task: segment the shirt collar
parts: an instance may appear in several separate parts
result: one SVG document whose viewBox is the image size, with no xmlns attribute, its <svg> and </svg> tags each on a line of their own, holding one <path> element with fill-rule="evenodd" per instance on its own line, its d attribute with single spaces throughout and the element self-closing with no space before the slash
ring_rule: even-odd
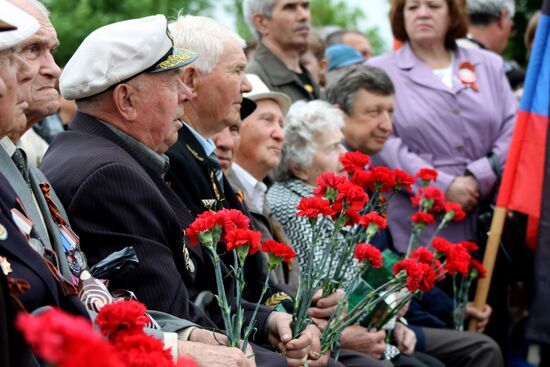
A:
<svg viewBox="0 0 550 367">
<path fill-rule="evenodd" d="M 8 136 L 6 136 L 1 139 L 0 140 L 0 145 L 7 153 L 10 157 L 14 154 L 17 148 L 15 144 L 11 141 Z"/>
<path fill-rule="evenodd" d="M 245 194 L 249 199 L 248 200 L 249 205 L 254 205 L 256 211 L 262 213 L 264 204 L 265 194 L 267 190 L 267 186 L 261 181 L 259 181 L 248 172 L 237 164 L 238 163 L 232 162 L 231 169 L 234 175 L 239 179 L 243 186 L 243 190 Z"/>
<path fill-rule="evenodd" d="M 136 156 L 145 168 L 150 169 L 157 173 L 163 178 L 169 167 L 169 158 L 164 154 L 159 154 L 146 145 L 120 130 L 100 120 L 100 122 L 108 128 L 123 141 L 125 147 L 129 150 L 131 154 Z"/>
<path fill-rule="evenodd" d="M 216 147 L 213 141 L 210 139 L 207 140 L 188 124 L 184 122 L 184 123 L 197 140 L 200 144 L 204 151 L 207 157 L 209 157 L 214 151 Z"/>
</svg>

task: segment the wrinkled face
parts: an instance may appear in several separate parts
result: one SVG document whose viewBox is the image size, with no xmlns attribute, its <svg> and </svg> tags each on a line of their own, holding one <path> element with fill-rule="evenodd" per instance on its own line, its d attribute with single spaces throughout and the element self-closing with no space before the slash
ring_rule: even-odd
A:
<svg viewBox="0 0 550 367">
<path fill-rule="evenodd" d="M 329 172 L 337 174 L 343 174 L 343 168 L 339 160 L 339 159 L 346 151 L 346 150 L 342 143 L 343 135 L 340 129 L 336 126 L 332 126 L 328 129 L 317 133 L 315 139 L 315 143 L 316 149 L 311 166 L 304 169 L 306 179 L 304 180 L 311 185 L 316 186 L 315 180 L 324 172 Z"/>
<path fill-rule="evenodd" d="M 267 33 L 262 36 L 269 38 L 279 45 L 295 49 L 303 49 L 307 46 L 311 17 L 309 9 L 309 1 L 305 0 L 279 0 L 273 8 L 271 18 L 265 18 L 267 29 Z"/>
<path fill-rule="evenodd" d="M 343 43 L 359 51 L 364 58 L 369 59 L 372 55 L 372 48 L 370 43 L 368 39 L 364 36 L 360 34 L 352 32 L 350 32 L 343 35 L 342 38 Z"/>
<path fill-rule="evenodd" d="M 343 130 L 345 140 L 353 150 L 358 150 L 363 153 L 373 155 L 381 151 L 385 143 L 392 131 L 392 118 L 394 110 L 394 95 L 384 96 L 372 93 L 360 88 L 356 94 L 355 101 L 351 115 L 345 115 L 345 124 Z"/>
<path fill-rule="evenodd" d="M 199 72 L 199 80 L 197 84 L 196 95 L 192 102 L 195 105 L 199 112 L 200 123 L 205 125 L 202 130 L 209 131 L 213 134 L 220 132 L 226 127 L 237 124 L 240 120 L 240 111 L 243 93 L 251 91 L 251 86 L 246 78 L 245 71 L 247 63 L 246 57 L 241 47 L 235 41 L 227 41 L 224 45 L 224 51 L 220 60 L 211 74 L 205 75 Z"/>
<path fill-rule="evenodd" d="M 263 179 L 267 175 L 269 171 L 277 166 L 281 158 L 281 151 L 284 140 L 283 123 L 284 125 L 284 117 L 278 104 L 274 100 L 267 99 L 256 101 L 257 107 L 255 111 L 244 120 L 240 131 L 241 139 L 241 143 L 236 156 L 238 163 L 249 172 L 258 179 Z M 254 175 L 255 172 L 259 172 L 261 177 Z"/>
<path fill-rule="evenodd" d="M 20 55 L 33 64 L 38 73 L 34 79 L 31 86 L 31 98 L 29 108 L 27 112 L 28 117 L 34 120 L 39 120 L 49 115 L 56 113 L 59 108 L 59 94 L 55 87 L 61 71 L 54 60 L 53 55 L 59 44 L 56 31 L 48 18 L 33 7 L 28 8 L 23 8 L 32 15 L 39 21 L 40 25 L 39 31 L 19 45 Z"/>
<path fill-rule="evenodd" d="M 446 0 L 407 0 L 404 9 L 404 19 L 406 32 L 412 44 L 431 44 L 439 42 L 443 43 L 449 27 L 449 12 Z"/>
<path fill-rule="evenodd" d="M 16 108 L 18 88 L 17 87 L 17 66 L 12 57 L 14 51 L 10 50 L 0 51 L 0 137 L 2 137 L 12 130 L 16 125 Z"/>
<path fill-rule="evenodd" d="M 177 141 L 178 131 L 183 125 L 182 120 L 184 108 L 183 103 L 191 97 L 189 90 L 181 80 L 180 70 L 171 70 L 166 72 L 142 74 L 127 83 L 136 90 L 136 110 L 138 118 L 132 135 L 158 153 L 162 154 Z"/>
<path fill-rule="evenodd" d="M 214 135 L 212 138 L 216 146 L 215 152 L 220 162 L 220 165 L 223 171 L 227 173 L 231 167 L 233 161 L 234 155 L 240 144 L 240 132 L 239 132 L 241 123 L 224 128 L 220 133 Z"/>
</svg>

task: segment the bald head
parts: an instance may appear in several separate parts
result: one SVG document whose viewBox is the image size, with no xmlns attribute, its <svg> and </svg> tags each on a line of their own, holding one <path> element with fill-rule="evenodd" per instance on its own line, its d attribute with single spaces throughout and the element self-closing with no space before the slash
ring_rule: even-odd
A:
<svg viewBox="0 0 550 367">
<path fill-rule="evenodd" d="M 37 75 L 32 82 L 31 89 L 31 95 L 29 103 L 29 108 L 26 113 L 27 117 L 27 125 L 21 135 L 35 123 L 47 116 L 56 113 L 59 108 L 59 94 L 55 87 L 57 81 L 60 75 L 60 69 L 55 62 L 52 54 L 56 49 L 59 43 L 56 32 L 48 17 L 48 12 L 42 3 L 36 0 L 8 0 L 37 19 L 40 25 L 39 31 L 18 46 L 22 56 L 28 60 L 37 71 Z"/>
</svg>

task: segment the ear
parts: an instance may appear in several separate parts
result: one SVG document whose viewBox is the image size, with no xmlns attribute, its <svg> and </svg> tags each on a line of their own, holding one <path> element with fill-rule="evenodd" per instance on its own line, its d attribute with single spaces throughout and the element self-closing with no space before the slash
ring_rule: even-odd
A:
<svg viewBox="0 0 550 367">
<path fill-rule="evenodd" d="M 252 22 L 254 26 L 254 27 L 261 36 L 266 36 L 269 32 L 269 18 L 261 14 L 257 13 L 254 13 L 252 17 Z"/>
<path fill-rule="evenodd" d="M 503 8 L 501 12 L 500 16 L 497 21 L 499 28 L 504 28 L 505 23 L 509 17 L 509 14 L 508 9 L 504 8 Z"/>
<path fill-rule="evenodd" d="M 136 109 L 138 103 L 137 98 L 134 92 L 134 88 L 127 84 L 123 83 L 116 86 L 112 94 L 112 99 L 114 107 L 123 118 L 128 121 L 134 121 L 137 117 L 138 113 Z"/>
<path fill-rule="evenodd" d="M 182 82 L 188 87 L 192 94 L 192 99 L 196 98 L 198 86 L 200 83 L 198 72 L 196 68 L 192 66 L 184 67 L 181 77 Z"/>
</svg>

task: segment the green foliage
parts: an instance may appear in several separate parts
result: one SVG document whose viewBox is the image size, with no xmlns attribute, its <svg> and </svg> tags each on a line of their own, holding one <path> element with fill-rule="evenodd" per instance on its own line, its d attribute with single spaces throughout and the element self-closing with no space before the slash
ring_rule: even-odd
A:
<svg viewBox="0 0 550 367">
<path fill-rule="evenodd" d="M 243 39 L 247 40 L 251 40 L 255 38 L 247 24 L 244 18 L 242 7 L 242 0 L 230 0 L 230 2 L 224 6 L 226 11 L 235 14 L 236 18 L 236 22 L 235 27 L 237 32 Z"/>
<path fill-rule="evenodd" d="M 374 57 L 375 56 L 380 55 L 385 53 L 389 51 L 389 50 L 384 40 L 380 35 L 379 30 L 377 27 L 372 27 L 368 29 L 367 29 L 365 33 L 366 33 L 367 37 L 371 44 Z"/>
<path fill-rule="evenodd" d="M 514 34 L 510 39 L 507 47 L 504 53 L 504 58 L 515 60 L 523 66 L 527 67 L 528 55 L 527 50 L 524 44 L 524 34 L 529 21 L 535 12 L 541 9 L 542 4 L 542 0 L 516 0 L 516 13 L 514 17 Z"/>
<path fill-rule="evenodd" d="M 358 23 L 365 15 L 363 11 L 356 7 L 351 7 L 343 0 L 312 0 L 310 4 L 313 26 L 317 27 L 329 25 L 338 26 L 342 28 L 357 28 Z"/>
<path fill-rule="evenodd" d="M 214 0 L 82 0 L 45 0 L 44 2 L 51 14 L 50 18 L 57 31 L 61 46 L 55 56 L 57 63 L 62 66 L 66 63 L 85 37 L 94 30 L 104 25 L 123 20 L 142 17 L 155 14 L 165 14 L 169 19 L 175 17 L 180 9 L 185 13 L 208 15 Z"/>
</svg>

